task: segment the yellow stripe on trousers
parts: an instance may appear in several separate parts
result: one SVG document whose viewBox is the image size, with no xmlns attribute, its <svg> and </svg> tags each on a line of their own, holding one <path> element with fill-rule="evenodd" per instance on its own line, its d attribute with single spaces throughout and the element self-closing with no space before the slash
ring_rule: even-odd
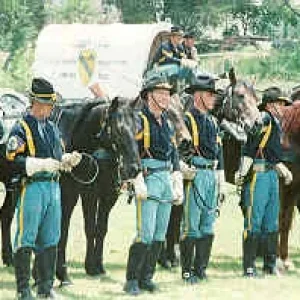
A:
<svg viewBox="0 0 300 300">
<path fill-rule="evenodd" d="M 254 198 L 254 194 L 255 186 L 257 178 L 257 174 L 255 173 L 254 172 L 252 179 L 250 183 L 250 201 L 249 205 L 247 209 L 247 214 L 248 222 L 247 227 L 244 231 L 244 241 L 247 237 L 247 233 L 252 230 L 252 225 L 251 220 L 253 208 Z"/>
<path fill-rule="evenodd" d="M 141 242 L 142 240 L 142 201 L 143 201 L 141 197 L 138 196 L 136 202 L 137 200 L 137 229 L 138 235 L 136 241 L 137 242 Z"/>
<path fill-rule="evenodd" d="M 18 223 L 19 225 L 19 233 L 18 240 L 17 244 L 19 248 L 21 245 L 24 229 L 24 201 L 25 203 L 24 197 L 25 199 L 26 186 L 24 185 L 22 185 L 20 196 L 20 200 L 19 217 Z"/>
<path fill-rule="evenodd" d="M 189 231 L 189 219 L 190 201 L 190 191 L 192 183 L 192 181 L 188 181 L 185 188 L 185 196 L 184 213 L 184 227 L 182 239 L 185 239 Z"/>
</svg>

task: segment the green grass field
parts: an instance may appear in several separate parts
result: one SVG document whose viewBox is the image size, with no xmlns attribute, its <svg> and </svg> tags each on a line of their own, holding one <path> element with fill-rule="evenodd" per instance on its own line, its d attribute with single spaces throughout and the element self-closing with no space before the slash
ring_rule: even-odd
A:
<svg viewBox="0 0 300 300">
<path fill-rule="evenodd" d="M 144 293 L 138 298 L 143 299 L 223 299 L 250 299 L 295 300 L 299 299 L 300 287 L 300 245 L 299 216 L 297 212 L 294 222 L 290 247 L 291 257 L 297 269 L 285 274 L 281 278 L 268 277 L 246 280 L 241 275 L 241 251 L 242 219 L 238 204 L 238 200 L 231 186 L 227 186 L 230 197 L 222 207 L 221 215 L 216 224 L 216 238 L 214 243 L 211 263 L 208 271 L 209 281 L 193 286 L 184 285 L 180 278 L 180 268 L 176 269 L 171 272 L 158 268 L 154 279 L 159 283 L 160 291 L 154 294 Z M 68 257 L 70 274 L 75 285 L 61 290 L 55 281 L 55 288 L 62 299 L 133 299 L 123 293 L 122 289 L 124 282 L 126 261 L 129 247 L 134 236 L 135 221 L 133 205 L 127 205 L 125 199 L 120 198 L 113 210 L 110 217 L 109 232 L 106 239 L 105 256 L 107 275 L 95 278 L 86 276 L 83 266 L 85 251 L 85 239 L 83 231 L 81 205 L 77 206 L 72 219 L 68 248 Z M 12 268 L 7 268 L 0 264 L 0 299 L 14 299 L 15 293 L 14 273 Z M 261 261 L 257 265 L 261 267 Z"/>
</svg>

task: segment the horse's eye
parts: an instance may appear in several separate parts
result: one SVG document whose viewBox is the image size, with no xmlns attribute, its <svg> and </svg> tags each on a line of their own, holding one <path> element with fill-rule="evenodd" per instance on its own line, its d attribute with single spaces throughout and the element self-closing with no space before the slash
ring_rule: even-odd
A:
<svg viewBox="0 0 300 300">
<path fill-rule="evenodd" d="M 236 96 L 240 102 L 243 102 L 245 97 L 245 95 L 243 94 L 237 94 Z"/>
</svg>

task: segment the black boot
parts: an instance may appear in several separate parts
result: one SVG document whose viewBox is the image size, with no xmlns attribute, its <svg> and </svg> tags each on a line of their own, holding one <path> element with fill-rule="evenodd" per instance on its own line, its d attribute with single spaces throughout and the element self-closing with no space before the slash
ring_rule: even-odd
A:
<svg viewBox="0 0 300 300">
<path fill-rule="evenodd" d="M 131 295 L 137 295 L 141 293 L 138 282 L 141 276 L 142 267 L 143 267 L 147 253 L 148 245 L 143 243 L 135 243 L 133 244 L 132 244 L 129 251 L 129 255 L 127 264 L 126 275 L 126 282 L 123 289 L 125 292 Z"/>
<path fill-rule="evenodd" d="M 248 233 L 246 238 L 247 239 L 243 238 L 243 268 L 244 276 L 249 277 L 255 277 L 257 276 L 255 264 L 255 261 L 257 253 L 258 244 L 260 240 L 259 235 L 251 234 L 253 233 Z"/>
<path fill-rule="evenodd" d="M 161 267 L 165 269 L 169 269 L 171 268 L 171 264 L 167 257 L 167 252 L 165 243 L 164 243 L 161 250 L 160 255 L 157 262 L 158 262 L 158 263 Z"/>
<path fill-rule="evenodd" d="M 36 256 L 37 262 L 37 267 L 38 273 L 37 271 L 38 278 L 37 285 L 38 283 L 37 297 L 40 298 L 55 298 L 55 294 L 53 290 L 53 284 L 55 275 L 55 271 L 57 252 L 57 248 L 55 246 L 47 248 Z"/>
<path fill-rule="evenodd" d="M 195 241 L 195 240 L 196 239 L 187 237 L 182 241 L 180 243 L 180 258 L 182 270 L 182 279 L 186 282 L 192 284 L 197 283 L 198 281 L 197 277 L 196 277 L 192 268 L 192 263 L 194 255 Z"/>
<path fill-rule="evenodd" d="M 30 300 L 34 299 L 32 296 L 29 284 L 30 276 L 30 265 L 32 249 L 27 247 L 25 248 L 21 248 L 16 252 L 14 256 L 15 268 L 15 272 L 17 287 L 17 299 Z"/>
<path fill-rule="evenodd" d="M 157 286 L 155 284 L 152 280 L 154 275 L 157 261 L 160 255 L 161 250 L 163 247 L 164 242 L 159 241 L 155 241 L 148 250 L 147 253 L 144 265 L 142 270 L 141 277 L 139 284 L 140 289 L 146 290 L 152 292 L 156 291 L 157 290 Z"/>
<path fill-rule="evenodd" d="M 212 245 L 214 237 L 214 235 L 207 235 L 207 236 L 197 239 L 196 240 L 196 251 L 194 263 L 194 267 L 195 275 L 201 280 L 207 279 L 206 270 L 206 269 L 208 265 L 211 253 Z"/>
<path fill-rule="evenodd" d="M 34 281 L 32 288 L 33 286 L 33 288 L 37 287 L 38 283 L 38 274 L 37 259 L 37 254 L 36 257 L 35 257 L 32 269 L 32 277 Z"/>
<path fill-rule="evenodd" d="M 276 260 L 277 254 L 276 256 L 277 251 L 278 239 L 278 232 L 273 232 L 271 233 L 267 233 L 265 243 L 264 263 L 263 270 L 266 274 L 271 275 L 275 275 L 279 276 L 281 274 L 280 273 L 276 266 Z"/>
</svg>

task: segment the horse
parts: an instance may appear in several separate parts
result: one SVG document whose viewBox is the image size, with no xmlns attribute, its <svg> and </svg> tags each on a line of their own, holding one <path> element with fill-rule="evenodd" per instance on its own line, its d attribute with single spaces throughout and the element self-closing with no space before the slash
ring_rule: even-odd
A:
<svg viewBox="0 0 300 300">
<path fill-rule="evenodd" d="M 67 272 L 65 251 L 71 215 L 80 194 L 81 197 L 87 241 L 85 267 L 88 274 L 93 275 L 104 273 L 103 260 L 103 244 L 107 229 L 108 216 L 119 195 L 119 190 L 122 182 L 135 177 L 141 168 L 137 145 L 134 138 L 135 128 L 135 111 L 128 103 L 127 99 L 115 98 L 110 103 L 96 102 L 71 105 L 66 107 L 56 106 L 53 111 L 51 118 L 58 126 L 61 131 L 67 153 L 74 150 L 83 152 L 83 162 L 70 173 L 61 175 L 62 205 L 62 217 L 61 238 L 58 246 L 57 277 L 62 282 L 70 283 Z M 6 244 L 10 244 L 10 227 L 5 228 L 7 234 L 3 238 Z M 13 216 L 15 202 L 11 207 L 10 214 L 6 213 L 4 218 L 8 219 Z M 2 226 L 7 226 L 9 222 L 2 222 Z M 10 249 L 12 248 L 7 246 L 1 249 Z M 11 250 L 9 256 L 11 257 Z"/>
<path fill-rule="evenodd" d="M 299 196 L 300 172 L 299 158 L 300 150 L 300 124 L 299 120 L 300 114 L 300 101 L 298 100 L 291 105 L 283 108 L 283 113 L 278 117 L 281 120 L 283 132 L 283 137 L 282 142 L 284 153 L 288 154 L 284 162 L 293 174 L 293 180 L 291 184 L 286 186 L 281 179 L 280 184 L 280 199 L 279 232 L 278 256 L 282 263 L 280 267 L 287 270 L 291 265 L 291 263 L 288 258 L 288 251 L 289 233 L 291 229 L 295 205 L 300 213 L 300 194 Z"/>
</svg>

